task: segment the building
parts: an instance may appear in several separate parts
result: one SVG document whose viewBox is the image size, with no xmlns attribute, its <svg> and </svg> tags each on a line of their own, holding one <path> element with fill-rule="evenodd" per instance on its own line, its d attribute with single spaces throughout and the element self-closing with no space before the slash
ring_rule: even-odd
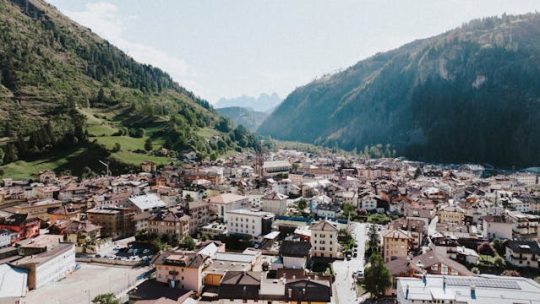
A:
<svg viewBox="0 0 540 304">
<path fill-rule="evenodd" d="M 283 215 L 287 213 L 287 208 L 288 196 L 274 191 L 268 193 L 262 197 L 262 211 L 270 212 L 276 215 Z"/>
<path fill-rule="evenodd" d="M 3 248 L 11 245 L 17 237 L 19 235 L 16 233 L 5 229 L 1 229 L 3 230 L 0 230 L 0 248 Z"/>
<path fill-rule="evenodd" d="M 518 267 L 527 267 L 532 268 L 539 269 L 540 261 L 540 248 L 539 244 L 535 241 L 529 241 L 511 240 L 507 242 L 506 249 L 505 257 L 507 262 L 512 265 Z"/>
<path fill-rule="evenodd" d="M 188 210 L 190 217 L 190 231 L 192 234 L 196 232 L 198 228 L 206 225 L 211 222 L 212 218 L 210 211 L 210 207 L 208 203 L 203 201 L 194 201 L 188 203 Z"/>
<path fill-rule="evenodd" d="M 428 275 L 422 278 L 399 278 L 397 284 L 397 303 L 402 304 L 413 304 L 417 303 L 432 304 L 448 303 L 461 304 L 476 304 L 480 303 L 499 304 L 537 303 L 540 298 L 540 285 L 533 280 L 520 277 L 513 277 L 491 276 L 486 275 L 480 276 L 452 276 Z"/>
<path fill-rule="evenodd" d="M 154 214 L 147 220 L 148 224 L 147 232 L 155 234 L 161 236 L 165 235 L 170 236 L 176 236 L 180 241 L 184 236 L 189 235 L 190 231 L 190 217 L 187 215 L 185 215 L 180 211 L 176 209 L 171 209 Z"/>
<path fill-rule="evenodd" d="M 250 204 L 248 197 L 230 193 L 225 193 L 209 198 L 208 202 L 210 206 L 210 210 L 220 218 L 223 219 L 226 212 L 232 210 L 245 208 L 249 208 Z"/>
<path fill-rule="evenodd" d="M 426 225 L 425 221 L 420 219 L 405 218 L 401 218 L 395 220 L 388 224 L 388 227 L 394 229 L 400 229 L 409 232 L 412 238 L 411 249 L 418 249 L 421 247 L 424 237 L 426 234 Z"/>
<path fill-rule="evenodd" d="M 161 200 L 156 194 L 150 193 L 151 194 L 146 194 L 129 198 L 127 203 L 127 207 L 136 209 L 138 213 L 157 210 L 161 208 L 166 207 L 166 203 Z"/>
<path fill-rule="evenodd" d="M 51 198 L 46 199 L 34 202 L 29 202 L 18 205 L 14 207 L 15 213 L 20 214 L 28 214 L 34 217 L 36 217 L 44 221 L 49 220 L 49 215 L 48 211 L 54 209 L 58 208 L 62 206 L 62 202 Z"/>
<path fill-rule="evenodd" d="M 40 220 L 27 214 L 13 214 L 5 218 L 0 218 L 0 230 L 8 230 L 17 233 L 17 236 L 11 242 L 16 242 L 20 240 L 31 238 L 35 236 L 39 235 Z"/>
<path fill-rule="evenodd" d="M 271 227 L 274 216 L 274 214 L 260 211 L 254 211 L 246 209 L 238 209 L 234 210 L 228 211 L 225 214 L 225 222 L 227 226 L 227 232 L 230 234 L 245 234 L 257 237 L 271 232 Z"/>
<path fill-rule="evenodd" d="M 461 207 L 452 204 L 441 207 L 438 212 L 439 220 L 440 223 L 445 224 L 463 224 L 464 222 L 465 216 L 465 212 Z"/>
<path fill-rule="evenodd" d="M 173 288 L 191 290 L 198 293 L 202 292 L 203 282 L 202 270 L 210 263 L 210 258 L 207 256 L 193 252 L 175 251 L 165 251 L 155 260 L 156 274 L 156 280 L 166 284 Z"/>
<path fill-rule="evenodd" d="M 8 264 L 0 264 L 0 303 L 5 304 L 15 304 L 24 303 L 24 298 L 27 293 L 27 289 L 28 271 L 22 268 L 14 267 Z"/>
<path fill-rule="evenodd" d="M 341 257 L 340 248 L 338 241 L 338 233 L 339 231 L 336 224 L 326 220 L 322 220 L 312 224 L 310 227 L 311 235 L 310 239 L 311 247 L 311 257 L 317 257 L 336 258 Z"/>
<path fill-rule="evenodd" d="M 57 281 L 63 278 L 74 270 L 76 265 L 75 258 L 75 248 L 74 244 L 68 243 L 61 243 L 49 251 L 35 255 L 27 256 L 13 263 L 14 265 L 28 270 L 28 285 L 29 289 L 37 289 L 51 282 Z"/>
<path fill-rule="evenodd" d="M 342 211 L 339 205 L 330 203 L 331 204 L 318 204 L 315 208 L 315 214 L 318 218 L 327 219 L 335 219 L 340 215 Z"/>
<path fill-rule="evenodd" d="M 506 220 L 505 216 L 486 216 L 482 218 L 482 236 L 487 239 L 512 239 L 512 223 Z"/>
<path fill-rule="evenodd" d="M 383 252 L 385 264 L 393 260 L 400 258 L 405 258 L 407 257 L 412 244 L 413 239 L 410 232 L 399 229 L 390 229 L 383 234 Z"/>
<path fill-rule="evenodd" d="M 300 241 L 284 240 L 281 245 L 279 250 L 279 254 L 282 259 L 282 264 L 284 268 L 297 269 L 305 269 L 307 262 L 309 258 L 311 246 L 310 242 Z"/>
<path fill-rule="evenodd" d="M 290 171 L 292 167 L 290 163 L 286 160 L 280 160 L 276 161 L 265 161 L 263 164 L 263 176 L 268 177 L 276 176 L 278 175 L 287 176 Z"/>
<path fill-rule="evenodd" d="M 527 240 L 528 239 L 536 239 L 538 236 L 538 225 L 540 221 L 540 216 L 536 215 L 529 214 L 525 214 L 518 211 L 508 211 L 506 214 L 507 219 L 512 223 L 512 227 L 513 237 L 515 238 Z"/>
<path fill-rule="evenodd" d="M 101 235 L 105 237 L 111 237 L 115 239 L 133 235 L 135 231 L 135 226 L 133 220 L 136 211 L 132 209 L 124 208 L 103 207 L 101 208 L 95 208 L 87 211 L 88 220 L 93 224 L 101 227 Z"/>
</svg>

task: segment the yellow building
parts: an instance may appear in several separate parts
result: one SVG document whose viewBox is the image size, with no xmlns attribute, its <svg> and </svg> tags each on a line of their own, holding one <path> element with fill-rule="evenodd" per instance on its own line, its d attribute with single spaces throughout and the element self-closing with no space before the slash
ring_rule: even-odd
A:
<svg viewBox="0 0 540 304">
<path fill-rule="evenodd" d="M 410 232 L 399 229 L 391 229 L 384 233 L 383 238 L 383 251 L 385 264 L 389 262 L 396 259 L 408 256 L 409 250 L 412 244 L 413 239 Z"/>
</svg>

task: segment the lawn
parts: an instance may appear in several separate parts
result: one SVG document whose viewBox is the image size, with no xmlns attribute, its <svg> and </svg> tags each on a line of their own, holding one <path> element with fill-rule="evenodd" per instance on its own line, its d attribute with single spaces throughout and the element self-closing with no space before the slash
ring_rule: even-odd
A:
<svg viewBox="0 0 540 304">
<path fill-rule="evenodd" d="M 51 170 L 61 167 L 69 163 L 71 159 L 81 155 L 86 152 L 86 148 L 81 147 L 68 152 L 61 157 L 49 156 L 45 156 L 41 158 L 27 161 L 20 160 L 0 167 L 4 172 L 4 176 L 16 179 L 32 178 L 36 176 L 40 171 Z"/>
<path fill-rule="evenodd" d="M 120 162 L 136 166 L 139 166 L 142 162 L 147 161 L 152 161 L 159 165 L 164 165 L 172 162 L 171 158 L 158 156 L 136 153 L 128 151 L 119 151 L 111 155 L 112 158 Z"/>
</svg>

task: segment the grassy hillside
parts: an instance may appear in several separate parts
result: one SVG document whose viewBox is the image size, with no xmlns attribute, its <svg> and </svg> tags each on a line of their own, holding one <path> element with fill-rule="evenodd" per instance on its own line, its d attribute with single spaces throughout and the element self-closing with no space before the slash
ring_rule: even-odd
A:
<svg viewBox="0 0 540 304">
<path fill-rule="evenodd" d="M 61 159 L 65 151 L 96 145 L 102 147 L 108 153 L 107 157 L 128 164 L 134 164 L 146 159 L 152 159 L 162 163 L 189 151 L 196 151 L 201 158 L 213 157 L 231 150 L 237 150 L 255 145 L 253 136 L 244 130 L 236 130 L 229 121 L 220 117 L 210 105 L 174 82 L 168 74 L 152 66 L 140 64 L 106 41 L 61 14 L 53 7 L 41 0 L 0 0 L 0 161 L 6 165 L 6 175 L 14 172 L 12 163 L 19 160 L 28 161 L 48 155 L 54 151 Z M 215 130 L 215 135 L 209 138 L 199 135 L 205 129 Z M 152 141 L 150 150 L 143 148 L 148 137 Z M 99 165 L 89 164 L 89 168 L 99 170 Z"/>
<path fill-rule="evenodd" d="M 540 126 L 540 13 L 518 16 L 502 16 L 473 21 L 461 27 L 431 38 L 415 41 L 389 52 L 381 53 L 360 62 L 342 72 L 324 77 L 294 91 L 286 99 L 258 129 L 261 134 L 280 139 L 302 141 L 360 151 L 369 151 L 371 147 L 379 145 L 413 159 L 441 162 L 468 162 L 489 163 L 500 166 L 540 166 L 540 133 L 536 132 Z"/>
</svg>

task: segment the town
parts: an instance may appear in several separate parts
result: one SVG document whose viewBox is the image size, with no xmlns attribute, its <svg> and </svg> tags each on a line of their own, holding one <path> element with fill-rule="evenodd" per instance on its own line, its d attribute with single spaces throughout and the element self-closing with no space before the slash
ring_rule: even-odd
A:
<svg viewBox="0 0 540 304">
<path fill-rule="evenodd" d="M 540 246 L 540 182 L 538 173 L 524 171 L 487 174 L 483 167 L 475 165 L 440 166 L 396 158 L 367 159 L 350 154 L 279 149 L 265 152 L 244 152 L 213 161 L 190 161 L 161 167 L 148 160 L 141 164 L 140 172 L 122 175 L 105 174 L 82 178 L 46 171 L 29 180 L 3 179 L 0 191 L 0 303 L 360 303 L 374 301 L 381 303 L 537 303 L 540 298 Z"/>
</svg>

